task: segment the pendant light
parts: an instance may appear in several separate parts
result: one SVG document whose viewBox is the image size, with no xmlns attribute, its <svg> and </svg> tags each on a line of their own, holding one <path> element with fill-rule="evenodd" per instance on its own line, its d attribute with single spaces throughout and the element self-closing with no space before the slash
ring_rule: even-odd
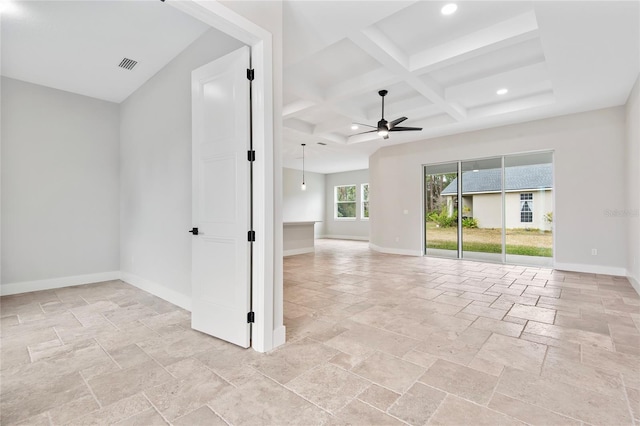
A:
<svg viewBox="0 0 640 426">
<path fill-rule="evenodd" d="M 304 191 L 306 190 L 306 186 L 304 173 L 305 169 L 304 165 L 305 157 L 304 153 L 306 144 L 302 143 L 304 144 L 301 144 L 302 148 L 302 179 L 301 190 Z"/>
</svg>

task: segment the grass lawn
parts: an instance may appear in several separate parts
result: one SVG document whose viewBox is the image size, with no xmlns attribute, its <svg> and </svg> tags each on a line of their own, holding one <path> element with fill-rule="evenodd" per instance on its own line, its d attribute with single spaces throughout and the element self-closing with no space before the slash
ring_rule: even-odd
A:
<svg viewBox="0 0 640 426">
<path fill-rule="evenodd" d="M 552 257 L 552 233 L 548 231 L 534 231 L 522 229 L 508 229 L 506 233 L 506 254 L 546 257 Z M 494 253 L 501 253 L 501 229 L 483 229 L 463 228 L 463 251 Z M 426 226 L 427 248 L 457 250 L 457 228 L 438 228 L 433 222 L 427 222 Z"/>
</svg>

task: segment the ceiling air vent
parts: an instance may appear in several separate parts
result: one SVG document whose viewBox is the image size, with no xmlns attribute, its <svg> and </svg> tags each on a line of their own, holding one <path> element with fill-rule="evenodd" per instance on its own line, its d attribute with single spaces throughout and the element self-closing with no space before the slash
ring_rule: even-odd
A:
<svg viewBox="0 0 640 426">
<path fill-rule="evenodd" d="M 136 66 L 138 62 L 134 60 L 127 58 L 123 58 L 119 65 L 119 67 L 129 70 L 131 70 Z"/>
</svg>

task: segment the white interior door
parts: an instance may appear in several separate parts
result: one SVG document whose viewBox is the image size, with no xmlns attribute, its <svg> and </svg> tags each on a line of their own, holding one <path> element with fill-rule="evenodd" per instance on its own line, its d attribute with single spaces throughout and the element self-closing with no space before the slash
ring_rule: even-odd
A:
<svg viewBox="0 0 640 426">
<path fill-rule="evenodd" d="M 192 72 L 192 100 L 193 226 L 197 228 L 197 235 L 192 236 L 192 328 L 243 347 L 250 347 L 250 325 L 247 320 L 251 299 L 250 276 L 251 272 L 250 259 L 251 244 L 247 239 L 250 228 L 250 164 L 247 158 L 247 152 L 250 148 L 249 97 L 249 83 L 246 70 L 250 67 L 250 47 L 243 47 Z"/>
</svg>

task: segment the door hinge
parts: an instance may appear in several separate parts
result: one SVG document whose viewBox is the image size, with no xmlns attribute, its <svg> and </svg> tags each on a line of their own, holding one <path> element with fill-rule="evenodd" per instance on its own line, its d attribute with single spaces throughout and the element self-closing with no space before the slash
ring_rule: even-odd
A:
<svg viewBox="0 0 640 426">
<path fill-rule="evenodd" d="M 254 323 L 255 321 L 255 315 L 253 311 L 252 312 L 248 312 L 247 317 L 247 323 Z"/>
<path fill-rule="evenodd" d="M 248 153 L 248 161 L 252 162 L 255 161 L 255 150 L 249 150 Z"/>
<path fill-rule="evenodd" d="M 247 69 L 247 78 L 249 81 L 253 81 L 255 77 L 254 69 Z"/>
<path fill-rule="evenodd" d="M 255 231 L 251 230 L 252 231 L 248 231 L 248 241 L 251 242 L 255 242 Z"/>
</svg>

